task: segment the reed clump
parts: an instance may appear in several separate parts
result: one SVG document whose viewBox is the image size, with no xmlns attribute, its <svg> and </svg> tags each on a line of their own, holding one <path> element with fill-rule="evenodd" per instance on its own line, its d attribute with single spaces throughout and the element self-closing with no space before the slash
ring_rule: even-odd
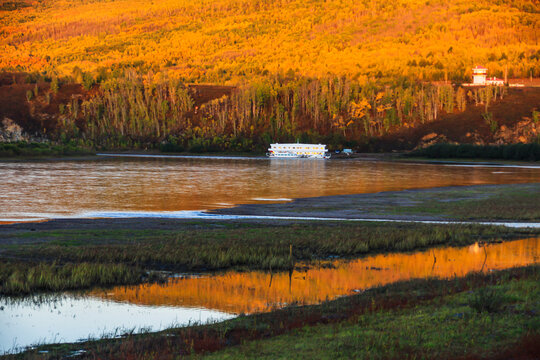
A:
<svg viewBox="0 0 540 360">
<path fill-rule="evenodd" d="M 89 263 L 85 262 L 77 264 L 39 263 L 34 265 L 20 262 L 9 262 L 3 262 L 0 266 L 0 295 L 23 295 L 43 291 L 62 291 L 72 289 L 76 289 L 87 288 L 95 286 L 108 286 L 120 283 L 131 284 L 141 281 L 142 277 L 142 271 L 134 269 L 123 264 L 111 264 Z"/>
<path fill-rule="evenodd" d="M 501 292 L 491 287 L 482 287 L 475 291 L 471 296 L 468 303 L 470 307 L 479 313 L 487 312 L 488 313 L 495 313 L 500 311 L 505 301 L 505 298 Z"/>
</svg>

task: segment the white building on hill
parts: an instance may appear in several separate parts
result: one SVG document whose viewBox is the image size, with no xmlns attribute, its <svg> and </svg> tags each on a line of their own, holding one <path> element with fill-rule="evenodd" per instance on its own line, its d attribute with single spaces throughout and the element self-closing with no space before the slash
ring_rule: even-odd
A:
<svg viewBox="0 0 540 360">
<path fill-rule="evenodd" d="M 471 84 L 481 86 L 486 85 L 486 81 L 488 69 L 484 67 L 478 66 L 476 66 L 473 70 L 473 83 Z"/>
<path fill-rule="evenodd" d="M 487 77 L 488 69 L 484 67 L 480 66 L 476 66 L 476 67 L 472 69 L 473 73 L 473 82 L 469 84 L 462 84 L 468 86 L 504 86 L 505 83 L 504 80 L 495 77 L 489 78 Z"/>
</svg>

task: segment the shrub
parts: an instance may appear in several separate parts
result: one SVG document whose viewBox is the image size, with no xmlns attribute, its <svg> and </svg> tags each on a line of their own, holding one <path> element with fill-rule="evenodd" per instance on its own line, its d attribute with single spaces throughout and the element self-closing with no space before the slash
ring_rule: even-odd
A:
<svg viewBox="0 0 540 360">
<path fill-rule="evenodd" d="M 164 142 L 166 143 L 162 143 L 159 148 L 161 152 L 175 153 L 176 152 L 182 152 L 186 149 L 183 146 L 183 145 L 171 142 Z"/>
<path fill-rule="evenodd" d="M 83 78 L 82 80 L 84 89 L 88 91 L 89 90 L 91 89 L 95 82 L 94 78 L 93 77 L 90 73 L 85 73 L 83 74 Z"/>
<path fill-rule="evenodd" d="M 470 297 L 468 305 L 479 313 L 487 312 L 490 313 L 495 313 L 501 310 L 503 304 L 505 300 L 504 295 L 493 288 L 484 287 L 479 289 Z"/>
<path fill-rule="evenodd" d="M 493 113 L 489 112 L 486 112 L 482 114 L 482 115 L 486 123 L 489 125 L 490 129 L 491 132 L 494 133 L 496 132 L 498 128 L 498 124 L 496 120 L 493 119 Z"/>
</svg>

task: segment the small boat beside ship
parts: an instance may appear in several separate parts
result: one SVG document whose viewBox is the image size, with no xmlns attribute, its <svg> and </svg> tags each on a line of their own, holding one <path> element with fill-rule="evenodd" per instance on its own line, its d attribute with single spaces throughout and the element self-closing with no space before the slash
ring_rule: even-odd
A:
<svg viewBox="0 0 540 360">
<path fill-rule="evenodd" d="M 322 159 L 329 159 L 331 155 L 327 152 L 326 145 L 318 144 L 285 143 L 284 144 L 274 143 L 276 144 L 271 144 L 268 150 L 267 156 L 271 158 L 299 158 Z"/>
</svg>

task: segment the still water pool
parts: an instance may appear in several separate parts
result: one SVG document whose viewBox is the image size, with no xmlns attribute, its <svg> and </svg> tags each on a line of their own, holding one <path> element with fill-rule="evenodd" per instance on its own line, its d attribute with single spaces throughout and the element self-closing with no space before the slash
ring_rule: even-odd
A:
<svg viewBox="0 0 540 360">
<path fill-rule="evenodd" d="M 81 293 L 66 293 L 55 296 L 33 296 L 22 300 L 0 299 L 0 353 L 19 349 L 28 345 L 61 342 L 72 342 L 93 337 L 121 335 L 126 332 L 155 331 L 196 322 L 202 323 L 227 319 L 242 313 L 264 312 L 291 304 L 314 304 L 341 296 L 357 293 L 369 288 L 402 280 L 432 277 L 449 278 L 479 271 L 485 272 L 536 263 L 540 260 L 540 237 L 488 245 L 476 244 L 464 247 L 446 247 L 408 253 L 396 253 L 375 255 L 355 260 L 327 260 L 320 266 L 307 267 L 300 271 L 271 274 L 259 271 L 243 272 L 230 271 L 213 276 L 190 276 L 171 278 L 167 284 L 147 284 L 136 286 L 124 286 Z"/>
</svg>

